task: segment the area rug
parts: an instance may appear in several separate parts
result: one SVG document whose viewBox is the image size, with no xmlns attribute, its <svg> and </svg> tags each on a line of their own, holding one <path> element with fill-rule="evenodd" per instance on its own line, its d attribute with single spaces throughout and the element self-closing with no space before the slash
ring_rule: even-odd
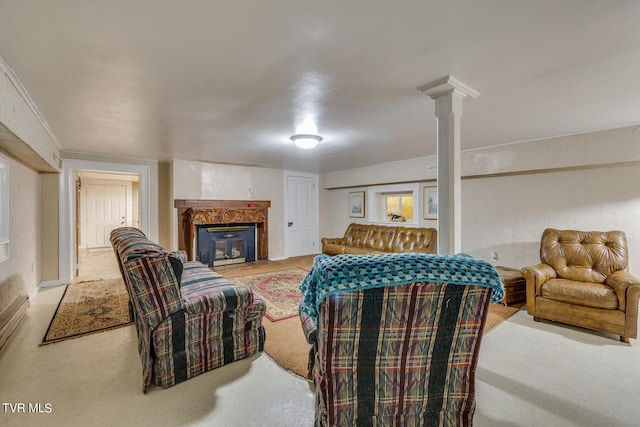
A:
<svg viewBox="0 0 640 427">
<path fill-rule="evenodd" d="M 239 276 L 234 277 L 231 279 L 234 283 L 250 286 L 257 295 L 260 298 L 266 302 L 267 309 L 266 316 L 271 322 L 276 322 L 298 316 L 298 308 L 302 295 L 299 290 L 299 286 L 308 271 L 302 268 L 293 268 L 284 270 Z"/>
<path fill-rule="evenodd" d="M 265 348 L 265 352 L 278 364 L 285 369 L 303 378 L 307 378 L 308 370 L 308 365 L 309 345 L 306 341 L 298 315 L 294 318 L 290 318 L 281 322 L 275 322 L 263 321 L 266 335 Z M 519 304 L 512 306 L 504 306 L 500 304 L 491 304 L 485 326 L 484 333 L 487 333 L 519 311 L 523 304 Z"/>
<path fill-rule="evenodd" d="M 41 344 L 43 345 L 104 331 L 124 326 L 131 323 L 128 308 L 129 299 L 122 278 L 101 280 L 81 282 L 67 285 L 63 295 Z"/>
</svg>

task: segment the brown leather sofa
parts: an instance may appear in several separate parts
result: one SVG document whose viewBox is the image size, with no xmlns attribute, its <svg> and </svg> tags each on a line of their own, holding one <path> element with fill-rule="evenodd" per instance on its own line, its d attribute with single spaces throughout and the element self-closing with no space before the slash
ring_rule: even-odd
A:
<svg viewBox="0 0 640 427">
<path fill-rule="evenodd" d="M 628 343 L 630 338 L 637 338 L 638 306 L 640 295 L 640 281 L 627 271 L 628 265 L 627 242 L 625 234 L 621 231 L 611 231 L 607 232 L 546 229 L 543 233 L 541 241 L 540 254 L 541 263 L 535 266 L 522 268 L 521 272 L 526 280 L 527 311 L 537 321 L 543 318 L 619 335 L 621 341 Z"/>
<path fill-rule="evenodd" d="M 435 228 L 415 228 L 396 226 L 387 226 L 351 223 L 342 238 L 322 238 L 323 253 L 328 255 L 347 254 L 367 254 L 393 252 L 416 252 L 436 254 L 437 232 Z"/>
</svg>

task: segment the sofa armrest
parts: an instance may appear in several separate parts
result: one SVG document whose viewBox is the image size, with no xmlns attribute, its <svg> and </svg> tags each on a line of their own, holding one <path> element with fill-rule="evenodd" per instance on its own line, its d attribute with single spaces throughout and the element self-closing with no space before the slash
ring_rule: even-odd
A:
<svg viewBox="0 0 640 427">
<path fill-rule="evenodd" d="M 261 298 L 254 297 L 254 301 L 253 304 L 249 305 L 247 309 L 246 316 L 246 322 L 261 320 L 265 316 L 266 312 L 266 304 Z"/>
<path fill-rule="evenodd" d="M 346 244 L 346 240 L 342 237 L 338 238 L 322 238 L 321 241 L 324 247 L 325 244 L 337 244 L 342 245 Z"/>
<path fill-rule="evenodd" d="M 316 343 L 317 335 L 317 327 L 313 320 L 310 316 L 303 312 L 299 310 L 299 314 L 304 334 L 306 339 L 308 343 L 313 345 Z"/>
<path fill-rule="evenodd" d="M 607 277 L 605 284 L 613 288 L 619 300 L 619 309 L 627 312 L 627 304 L 638 304 L 638 295 L 640 295 L 640 281 L 629 272 L 620 270 L 613 273 Z"/>
<path fill-rule="evenodd" d="M 189 262 L 188 261 L 188 257 L 186 251 L 182 250 L 175 250 L 177 251 L 168 252 L 169 255 L 174 257 L 178 259 L 183 263 Z"/>
<path fill-rule="evenodd" d="M 151 329 L 155 329 L 162 321 L 183 308 L 179 287 L 179 280 L 167 254 L 159 256 L 147 256 L 136 258 L 126 261 L 124 269 L 128 277 L 128 282 L 133 292 L 133 304 L 138 314 Z"/>
<path fill-rule="evenodd" d="M 254 298 L 253 291 L 247 286 L 236 285 L 230 283 L 225 285 L 220 285 L 206 286 L 206 284 L 195 287 L 193 286 L 187 286 L 182 288 L 183 305 L 189 314 L 193 314 L 214 313 L 228 311 L 233 311 L 239 308 L 246 308 L 254 303 Z"/>
<path fill-rule="evenodd" d="M 556 278 L 556 271 L 551 266 L 541 263 L 534 266 L 521 268 L 521 274 L 525 277 L 526 283 L 526 303 L 527 311 L 531 316 L 536 316 L 536 297 L 541 294 L 541 287 L 543 283 L 550 279 Z"/>
<path fill-rule="evenodd" d="M 533 292 L 533 295 L 540 295 L 540 288 L 543 283 L 558 276 L 556 272 L 551 266 L 541 263 L 534 266 L 521 268 L 521 274 L 526 278 L 527 295 L 529 291 Z"/>
</svg>

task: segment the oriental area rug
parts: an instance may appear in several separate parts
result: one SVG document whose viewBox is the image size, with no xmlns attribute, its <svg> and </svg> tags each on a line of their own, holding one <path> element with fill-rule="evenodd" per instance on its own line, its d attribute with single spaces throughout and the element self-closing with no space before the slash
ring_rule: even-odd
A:
<svg viewBox="0 0 640 427">
<path fill-rule="evenodd" d="M 298 308 L 302 295 L 299 290 L 300 284 L 307 273 L 307 270 L 302 268 L 292 268 L 283 270 L 240 276 L 236 276 L 231 279 L 234 283 L 250 286 L 255 294 L 266 303 L 266 318 L 273 322 L 277 322 L 294 317 L 298 317 Z"/>
<path fill-rule="evenodd" d="M 96 333 L 128 325 L 131 321 L 128 309 L 129 298 L 122 278 L 73 283 L 67 286 L 43 340 L 41 345 L 53 343 L 90 334 Z"/>
</svg>

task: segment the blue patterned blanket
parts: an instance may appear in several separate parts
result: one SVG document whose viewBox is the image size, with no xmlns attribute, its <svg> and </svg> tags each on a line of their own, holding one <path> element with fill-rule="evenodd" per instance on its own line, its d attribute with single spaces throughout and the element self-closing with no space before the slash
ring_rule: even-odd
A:
<svg viewBox="0 0 640 427">
<path fill-rule="evenodd" d="M 399 285 L 404 285 L 415 282 L 445 283 L 459 285 L 477 285 L 489 287 L 493 290 L 491 299 L 492 303 L 502 300 L 504 296 L 504 288 L 498 273 L 490 263 L 462 254 L 447 256 L 413 253 L 387 253 L 367 255 L 338 255 L 331 257 L 327 255 L 320 255 L 315 258 L 312 267 L 300 285 L 300 289 L 304 296 L 299 309 L 310 316 L 317 325 L 318 308 L 325 297 L 340 292 Z"/>
</svg>

